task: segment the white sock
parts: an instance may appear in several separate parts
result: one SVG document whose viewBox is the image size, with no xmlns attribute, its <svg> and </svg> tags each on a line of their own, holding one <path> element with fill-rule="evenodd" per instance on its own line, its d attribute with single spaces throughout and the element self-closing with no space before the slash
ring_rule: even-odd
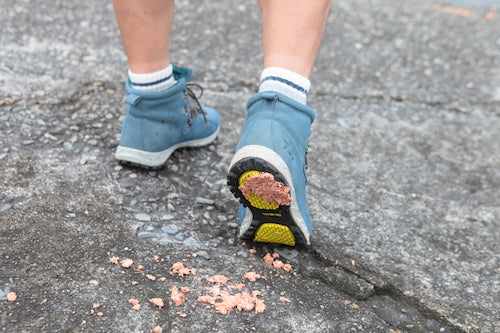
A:
<svg viewBox="0 0 500 333">
<path fill-rule="evenodd" d="M 159 71 L 151 73 L 141 74 L 136 74 L 129 70 L 128 73 L 129 78 L 131 87 L 135 89 L 143 91 L 156 92 L 165 90 L 173 86 L 177 82 L 174 77 L 173 72 L 173 67 L 171 64 L 167 67 Z"/>
<path fill-rule="evenodd" d="M 268 91 L 273 91 L 281 93 L 305 105 L 307 102 L 307 97 L 310 87 L 310 82 L 307 78 L 287 69 L 278 67 L 269 67 L 262 70 L 259 92 Z"/>
</svg>

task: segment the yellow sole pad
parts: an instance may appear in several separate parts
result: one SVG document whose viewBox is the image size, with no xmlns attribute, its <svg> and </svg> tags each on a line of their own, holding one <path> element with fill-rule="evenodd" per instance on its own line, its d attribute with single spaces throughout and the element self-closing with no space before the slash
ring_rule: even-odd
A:
<svg viewBox="0 0 500 333">
<path fill-rule="evenodd" d="M 256 232 L 254 236 L 254 241 L 259 242 L 277 243 L 291 246 L 295 246 L 295 237 L 293 233 L 289 227 L 278 224 L 272 223 L 265 223 L 260 226 Z"/>
</svg>

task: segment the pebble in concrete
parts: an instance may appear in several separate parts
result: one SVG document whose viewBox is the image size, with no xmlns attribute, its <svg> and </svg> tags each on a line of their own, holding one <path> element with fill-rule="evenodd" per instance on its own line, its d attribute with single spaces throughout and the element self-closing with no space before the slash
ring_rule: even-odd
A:
<svg viewBox="0 0 500 333">
<path fill-rule="evenodd" d="M 162 230 L 163 231 L 168 234 L 173 235 L 177 234 L 179 232 L 179 228 L 174 224 L 169 224 L 167 225 L 166 225 L 161 228 Z"/>
<path fill-rule="evenodd" d="M 147 222 L 151 221 L 151 216 L 147 214 L 139 213 L 134 216 L 136 220 L 140 221 Z"/>
</svg>

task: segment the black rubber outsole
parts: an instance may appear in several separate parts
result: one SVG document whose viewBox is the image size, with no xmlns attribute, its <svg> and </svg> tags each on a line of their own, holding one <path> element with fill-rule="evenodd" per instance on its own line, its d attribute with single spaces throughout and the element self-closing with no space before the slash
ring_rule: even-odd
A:
<svg viewBox="0 0 500 333">
<path fill-rule="evenodd" d="M 167 162 L 164 163 L 158 166 L 153 167 L 145 165 L 139 163 L 122 160 L 118 160 L 119 164 L 123 165 L 124 166 L 133 168 L 137 168 L 149 171 L 157 171 L 162 169 L 166 166 Z"/>
<path fill-rule="evenodd" d="M 300 229 L 294 221 L 291 215 L 289 206 L 280 205 L 278 209 L 272 211 L 280 214 L 282 216 L 268 215 L 263 215 L 270 210 L 260 209 L 252 206 L 242 193 L 238 188 L 239 184 L 239 177 L 247 171 L 253 170 L 263 172 L 267 172 L 273 175 L 276 181 L 282 182 L 285 186 L 289 186 L 284 177 L 273 165 L 262 159 L 253 157 L 248 157 L 239 161 L 229 170 L 227 178 L 227 184 L 234 195 L 244 207 L 248 207 L 251 211 L 253 215 L 253 220 L 248 228 L 240 238 L 249 241 L 253 241 L 256 232 L 259 226 L 265 223 L 273 223 L 285 226 L 291 230 L 295 237 L 295 246 L 307 246 L 307 242 Z"/>
</svg>

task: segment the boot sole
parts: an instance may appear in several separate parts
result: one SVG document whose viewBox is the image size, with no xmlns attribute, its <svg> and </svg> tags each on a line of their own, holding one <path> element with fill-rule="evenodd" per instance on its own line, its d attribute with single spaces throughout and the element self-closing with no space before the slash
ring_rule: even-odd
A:
<svg viewBox="0 0 500 333">
<path fill-rule="evenodd" d="M 258 173 L 265 172 L 272 174 L 275 180 L 290 188 L 290 197 L 295 198 L 294 188 L 290 172 L 286 164 L 279 155 L 267 147 L 255 145 L 248 145 L 238 150 L 232 160 L 227 177 L 228 186 L 233 194 L 246 208 L 245 220 L 241 222 L 239 233 L 241 239 L 252 241 L 282 244 L 292 246 L 304 246 L 310 244 L 310 237 L 308 229 L 295 200 L 290 201 L 290 206 L 267 202 L 255 194 L 245 197 L 237 187 L 244 184 L 247 177 Z"/>
<path fill-rule="evenodd" d="M 179 143 L 168 148 L 168 149 L 158 152 L 150 152 L 119 145 L 116 150 L 115 157 L 121 164 L 137 167 L 139 167 L 150 170 L 157 170 L 163 168 L 171 154 L 178 149 L 188 147 L 200 147 L 205 146 L 213 142 L 217 138 L 220 128 L 219 126 L 214 133 L 207 137 L 203 138 Z"/>
</svg>

